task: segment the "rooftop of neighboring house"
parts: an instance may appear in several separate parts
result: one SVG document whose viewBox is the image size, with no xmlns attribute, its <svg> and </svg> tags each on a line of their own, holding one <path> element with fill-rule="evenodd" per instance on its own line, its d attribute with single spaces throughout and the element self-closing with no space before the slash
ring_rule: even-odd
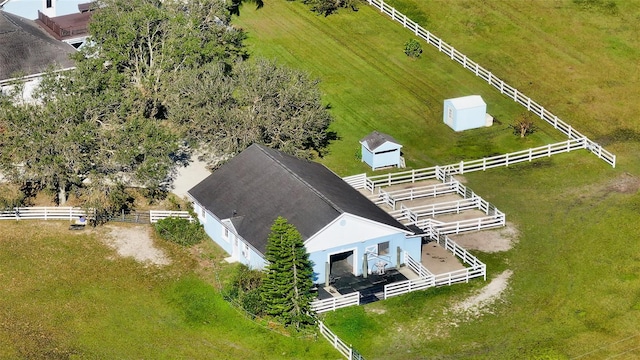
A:
<svg viewBox="0 0 640 360">
<path fill-rule="evenodd" d="M 33 21 L 0 10 L 0 81 L 13 78 L 17 76 L 23 76 L 41 73 L 50 68 L 61 69 L 73 67 L 74 63 L 69 56 L 76 51 L 73 47 L 63 42 L 57 40 L 43 30 Z"/>
</svg>

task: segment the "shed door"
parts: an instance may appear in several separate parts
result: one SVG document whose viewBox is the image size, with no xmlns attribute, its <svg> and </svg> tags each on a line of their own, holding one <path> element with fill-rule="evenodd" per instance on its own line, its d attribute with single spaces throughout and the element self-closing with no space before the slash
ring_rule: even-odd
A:
<svg viewBox="0 0 640 360">
<path fill-rule="evenodd" d="M 448 126 L 453 127 L 454 119 L 454 112 L 452 107 L 450 105 L 447 109 L 447 125 L 450 125 Z"/>
</svg>

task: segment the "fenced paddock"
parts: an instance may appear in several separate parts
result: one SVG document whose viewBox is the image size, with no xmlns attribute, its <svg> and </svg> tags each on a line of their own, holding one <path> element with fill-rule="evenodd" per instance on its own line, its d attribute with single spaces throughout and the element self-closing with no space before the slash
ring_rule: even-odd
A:
<svg viewBox="0 0 640 360">
<path fill-rule="evenodd" d="M 440 180 L 444 182 L 453 174 L 461 174 L 478 171 L 485 171 L 492 168 L 512 165 L 524 162 L 530 162 L 536 159 L 577 150 L 587 149 L 589 145 L 588 139 L 584 138 L 579 138 L 542 146 L 496 156 L 473 160 L 463 161 L 443 166 L 437 166 L 400 172 L 391 173 L 380 175 L 368 176 L 365 174 L 360 174 L 344 178 L 350 185 L 357 189 L 367 189 L 373 194 L 376 188 L 385 187 L 399 184 L 412 183 L 420 181 L 436 179 Z"/>
<path fill-rule="evenodd" d="M 400 209 L 389 211 L 389 214 L 406 225 L 415 225 L 427 233 L 457 234 L 463 232 L 480 230 L 504 226 L 506 222 L 506 215 L 447 173 L 442 167 L 435 167 L 433 171 L 427 172 L 443 183 L 426 186 L 392 191 L 388 191 L 378 188 L 378 193 L 369 198 L 379 205 L 384 204 L 396 209 L 398 200 L 410 201 L 426 197 L 434 197 L 442 195 L 456 194 L 462 197 L 462 200 L 444 202 L 415 206 L 410 206 L 400 203 Z M 470 219 L 450 221 L 439 221 L 432 218 L 438 215 L 457 214 L 466 210 L 477 210 L 483 212 L 486 216 Z M 392 173 L 384 175 L 386 184 L 396 185 L 395 178 L 391 177 Z M 400 184 L 406 183 L 408 171 L 400 177 Z M 356 176 L 364 176 L 365 182 L 374 183 L 366 178 L 366 174 Z M 420 176 L 410 176 L 417 181 L 421 181 Z M 417 171 L 418 175 L 426 172 Z M 362 179 L 359 183 L 363 183 Z"/>
<path fill-rule="evenodd" d="M 311 303 L 311 308 L 317 313 L 321 313 L 330 311 L 334 311 L 337 309 L 360 304 L 360 292 L 355 292 L 348 294 L 344 295 L 322 300 L 316 300 Z"/>
<path fill-rule="evenodd" d="M 463 211 L 468 210 L 479 210 L 483 211 L 488 208 L 489 205 L 486 201 L 479 197 L 471 198 L 453 201 L 410 207 L 405 207 L 402 204 L 400 210 L 390 212 L 390 214 L 400 221 L 405 220 L 416 222 L 423 217 L 430 217 L 432 218 L 438 215 L 449 214 L 458 214 Z"/>
<path fill-rule="evenodd" d="M 459 182 L 455 180 L 451 180 L 447 182 L 405 189 L 392 191 L 386 191 L 381 188 L 378 188 L 378 194 L 368 196 L 368 198 L 378 205 L 383 204 L 387 205 L 395 210 L 396 208 L 396 203 L 400 201 L 410 201 L 427 197 L 436 197 L 459 192 L 457 190 Z"/>
<path fill-rule="evenodd" d="M 415 291 L 424 290 L 431 287 L 452 285 L 456 283 L 467 282 L 471 279 L 481 277 L 486 281 L 486 265 L 450 239 L 445 235 L 436 235 L 431 237 L 437 239 L 438 243 L 446 249 L 451 252 L 464 263 L 470 265 L 464 269 L 457 270 L 440 274 L 432 274 L 419 263 L 405 253 L 405 263 L 421 278 L 403 281 L 385 285 L 384 290 L 384 297 L 385 299 Z"/>
<path fill-rule="evenodd" d="M 571 140 L 582 140 L 585 144 L 585 148 L 615 168 L 616 156 L 602 147 L 602 146 L 589 139 L 533 100 L 506 83 L 457 50 L 453 47 L 423 28 L 418 24 L 411 20 L 406 16 L 384 2 L 384 0 L 367 0 L 369 4 L 380 10 L 383 13 L 389 16 L 393 20 L 398 22 L 431 45 L 446 55 L 452 60 L 458 63 L 478 77 L 486 81 L 496 89 L 545 121 L 566 136 Z"/>
</svg>

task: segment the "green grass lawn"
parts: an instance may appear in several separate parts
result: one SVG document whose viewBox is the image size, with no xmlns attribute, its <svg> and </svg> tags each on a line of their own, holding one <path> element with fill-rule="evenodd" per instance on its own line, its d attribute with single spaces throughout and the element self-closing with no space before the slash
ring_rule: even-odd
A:
<svg viewBox="0 0 640 360">
<path fill-rule="evenodd" d="M 200 246 L 203 256 L 195 258 L 186 250 L 158 241 L 174 262 L 167 267 L 146 266 L 130 258 L 122 258 L 99 240 L 104 237 L 103 232 L 69 232 L 67 222 L 5 221 L 0 223 L 0 344 L 0 359 L 299 359 L 304 358 L 337 359 L 341 356 L 323 339 L 287 337 L 247 319 L 227 303 L 208 279 L 213 271 L 221 272 L 217 276 L 224 276 L 221 251 L 209 243 Z M 216 269 L 202 269 L 196 264 L 200 260 L 212 260 Z"/>
<path fill-rule="evenodd" d="M 342 11 L 339 15 L 324 17 L 313 14 L 304 5 L 276 1 L 257 11 L 244 7 L 236 23 L 248 31 L 251 55 L 276 59 L 280 62 L 309 71 L 313 77 L 320 78 L 324 101 L 330 106 L 335 119 L 332 128 L 341 139 L 330 146 L 330 154 L 321 161 L 341 175 L 351 175 L 368 169 L 357 157 L 360 151 L 359 140 L 373 130 L 389 133 L 402 144 L 407 165 L 411 167 L 424 167 L 493 155 L 538 146 L 566 139 L 540 121 L 540 131 L 523 140 L 514 137 L 508 127 L 524 110 L 518 105 L 496 92 L 483 81 L 432 49 L 426 47 L 422 57 L 416 60 L 404 55 L 404 43 L 414 36 L 400 26 L 377 15 L 374 9 L 364 6 L 357 12 Z M 497 118 L 496 125 L 471 132 L 456 133 L 442 122 L 443 99 L 480 93 L 488 104 L 488 111 Z"/>
<path fill-rule="evenodd" d="M 370 359 L 509 359 L 532 358 L 569 359 L 633 358 L 640 356 L 640 251 L 637 221 L 640 210 L 639 106 L 636 96 L 640 89 L 638 72 L 640 1 L 432 1 L 424 2 L 401 0 L 393 3 L 436 34 L 618 156 L 615 170 L 584 150 L 520 165 L 464 175 L 470 187 L 503 211 L 520 232 L 519 241 L 510 251 L 496 254 L 474 253 L 488 264 L 489 279 L 506 269 L 514 270 L 505 296 L 480 317 L 457 316 L 449 310 L 452 304 L 466 298 L 486 284 L 480 281 L 418 293 L 361 307 L 344 309 L 326 316 L 328 326 Z M 339 140 L 331 145 L 330 154 L 320 161 L 343 176 L 368 170 L 357 160 L 358 140 L 373 129 L 389 133 L 402 142 L 409 167 L 423 167 L 532 147 L 565 139 L 540 122 L 541 130 L 523 141 L 512 136 L 507 126 L 523 109 L 424 43 L 425 54 L 416 61 L 403 55 L 403 45 L 413 34 L 364 4 L 357 13 L 346 11 L 327 17 L 313 15 L 302 4 L 277 1 L 258 11 L 245 7 L 236 22 L 249 32 L 252 52 L 307 70 L 320 79 L 325 101 L 331 105 Z M 488 110 L 502 123 L 490 128 L 454 133 L 442 123 L 442 102 L 445 98 L 478 93 L 488 102 Z"/>
<path fill-rule="evenodd" d="M 481 281 L 419 292 L 362 307 L 344 309 L 327 315 L 325 320 L 336 333 L 370 359 L 505 359 L 538 358 L 567 359 L 633 358 L 640 355 L 640 247 L 638 242 L 640 139 L 638 70 L 640 1 L 616 1 L 617 13 L 608 12 L 607 1 L 554 1 L 472 0 L 462 1 L 395 2 L 414 19 L 476 61 L 618 155 L 615 170 L 584 150 L 530 163 L 464 175 L 471 189 L 497 206 L 520 231 L 519 241 L 510 251 L 496 254 L 473 252 L 488 265 L 489 279 L 507 269 L 514 270 L 504 297 L 481 316 L 457 316 L 450 311 L 451 305 L 469 296 L 487 284 Z M 213 285 L 225 272 L 219 251 L 207 244 L 201 259 L 168 244 L 161 246 L 172 255 L 173 264 L 164 268 L 146 267 L 130 259 L 120 258 L 89 232 L 69 233 L 64 222 L 0 222 L 0 358 L 97 358 L 336 359 L 341 357 L 324 341 L 288 338 L 250 321 L 224 302 Z M 321 80 L 321 88 L 335 118 L 332 128 L 339 136 L 322 162 L 342 176 L 368 171 L 357 157 L 359 139 L 373 130 L 387 132 L 402 142 L 409 167 L 424 167 L 533 147 L 565 139 L 540 121 L 540 131 L 523 140 L 513 136 L 507 126 L 523 109 L 424 43 L 424 56 L 414 61 L 403 54 L 403 45 L 412 34 L 365 4 L 355 13 L 346 10 L 328 17 L 316 16 L 299 3 L 276 1 L 258 11 L 245 7 L 236 22 L 248 31 L 252 54 L 268 57 L 307 71 Z M 480 93 L 499 122 L 491 128 L 455 133 L 442 123 L 442 103 L 445 98 Z M 202 269 L 198 260 L 213 260 L 213 267 Z M 577 3 L 592 4 L 588 9 Z"/>
</svg>

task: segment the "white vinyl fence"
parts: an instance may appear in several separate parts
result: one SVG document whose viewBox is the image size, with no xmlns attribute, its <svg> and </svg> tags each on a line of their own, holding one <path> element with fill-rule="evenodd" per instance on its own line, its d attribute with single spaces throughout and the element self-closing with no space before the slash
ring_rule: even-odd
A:
<svg viewBox="0 0 640 360">
<path fill-rule="evenodd" d="M 450 234 L 459 234 L 464 232 L 477 231 L 506 226 L 506 218 L 505 214 L 497 210 L 496 211 L 496 215 L 472 219 L 449 222 L 442 222 L 431 219 L 426 219 L 412 223 L 426 232 L 432 231 L 447 235 Z"/>
<path fill-rule="evenodd" d="M 67 220 L 71 221 L 78 220 L 81 215 L 92 219 L 93 211 L 78 207 L 18 207 L 7 210 L 0 210 L 0 220 Z M 164 211 L 152 210 L 149 211 L 151 222 L 154 223 L 162 219 L 169 217 L 176 217 L 188 219 L 194 221 L 187 211 Z"/>
<path fill-rule="evenodd" d="M 364 357 L 357 352 L 352 346 L 348 345 L 343 341 L 328 328 L 322 321 L 318 320 L 318 324 L 320 332 L 332 345 L 335 348 L 345 357 L 350 360 L 364 360 Z"/>
<path fill-rule="evenodd" d="M 479 260 L 464 249 L 459 246 L 445 235 L 438 235 L 438 243 L 457 257 L 461 259 L 463 263 L 470 265 L 464 269 L 454 271 L 440 274 L 432 274 L 424 268 L 420 269 L 423 266 L 405 253 L 405 263 L 421 278 L 402 281 L 386 285 L 384 286 L 384 299 L 404 294 L 437 286 L 451 285 L 455 283 L 467 282 L 471 279 L 481 277 L 486 281 L 486 265 Z"/>
<path fill-rule="evenodd" d="M 393 20 L 398 22 L 431 45 L 476 75 L 486 81 L 496 89 L 544 120 L 572 140 L 582 139 L 585 143 L 585 148 L 590 151 L 598 157 L 614 167 L 616 162 L 616 156 L 582 134 L 560 119 L 555 115 L 494 75 L 442 40 L 423 28 L 418 24 L 408 18 L 394 8 L 384 3 L 384 0 L 367 0 L 369 4 L 375 7 L 385 14 L 391 17 Z"/>
<path fill-rule="evenodd" d="M 443 166 L 436 166 L 432 167 L 378 175 L 367 177 L 366 174 L 360 174 L 344 178 L 350 185 L 357 189 L 367 189 L 373 194 L 376 187 L 382 187 L 406 183 L 435 179 L 446 180 L 447 175 L 456 174 L 461 174 L 478 171 L 484 171 L 491 168 L 513 165 L 518 163 L 529 162 L 536 159 L 587 148 L 588 142 L 586 138 L 574 139 L 561 142 L 501 155 L 474 160 L 463 161 Z"/>
<path fill-rule="evenodd" d="M 391 191 L 386 191 L 381 188 L 378 188 L 378 193 L 376 194 L 369 195 L 368 198 L 378 205 L 381 204 L 386 204 L 395 210 L 397 201 L 408 201 L 428 197 L 435 197 L 458 192 L 458 186 L 459 182 L 455 180 L 451 180 L 447 182 L 407 189 Z"/>
<path fill-rule="evenodd" d="M 173 217 L 185 219 L 189 220 L 191 222 L 195 221 L 190 214 L 186 211 L 174 211 L 154 210 L 150 210 L 150 222 L 155 223 L 159 220 L 161 220 L 169 217 Z"/>
<path fill-rule="evenodd" d="M 0 220 L 67 220 L 71 221 L 79 219 L 82 216 L 88 216 L 86 209 L 75 207 L 17 207 L 12 209 L 0 211 Z"/>
<path fill-rule="evenodd" d="M 322 300 L 316 300 L 311 303 L 311 308 L 317 313 L 321 313 L 330 311 L 334 311 L 337 309 L 360 304 L 360 292 L 355 292 L 345 295 L 343 295 Z"/>
</svg>

